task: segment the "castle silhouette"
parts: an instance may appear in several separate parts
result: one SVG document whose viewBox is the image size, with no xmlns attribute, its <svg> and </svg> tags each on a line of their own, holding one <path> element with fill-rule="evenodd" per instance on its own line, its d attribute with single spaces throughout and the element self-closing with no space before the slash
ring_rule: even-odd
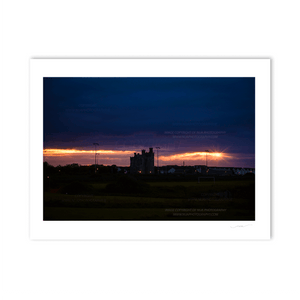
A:
<svg viewBox="0 0 300 300">
<path fill-rule="evenodd" d="M 134 157 L 130 157 L 130 173 L 152 174 L 154 174 L 154 155 L 153 148 L 149 148 L 149 153 L 144 150 L 142 150 L 142 154 L 136 153 L 134 153 Z"/>
</svg>

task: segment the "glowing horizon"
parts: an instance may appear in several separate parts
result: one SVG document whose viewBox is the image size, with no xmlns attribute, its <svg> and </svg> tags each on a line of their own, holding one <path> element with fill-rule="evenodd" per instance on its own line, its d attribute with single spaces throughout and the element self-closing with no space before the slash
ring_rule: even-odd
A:
<svg viewBox="0 0 300 300">
<path fill-rule="evenodd" d="M 133 151 L 113 150 L 87 150 L 69 149 L 44 149 L 43 152 L 44 156 L 62 156 L 68 154 L 81 154 L 86 153 L 95 155 L 95 153 L 112 154 L 120 152 L 128 154 L 131 154 L 132 152 Z"/>
<path fill-rule="evenodd" d="M 185 152 L 187 153 L 183 153 L 166 156 L 160 156 L 159 159 L 164 161 L 168 159 L 174 160 L 179 159 L 197 160 L 205 158 L 207 156 L 211 159 L 215 160 L 216 159 L 227 157 L 231 157 L 228 155 L 223 154 L 225 153 L 219 152 Z"/>
<path fill-rule="evenodd" d="M 130 166 L 130 157 L 134 155 L 137 151 L 135 150 L 128 151 L 122 150 L 82 150 L 69 148 L 67 149 L 44 149 L 43 152 L 44 159 L 53 166 L 61 165 L 65 165 L 73 163 L 77 163 L 81 165 L 94 165 L 95 153 L 96 151 L 96 163 L 100 165 L 107 165 Z M 209 164 L 213 164 L 217 166 L 233 166 L 240 163 L 245 160 L 252 159 L 251 155 L 249 156 L 238 153 L 211 152 L 197 151 L 198 152 L 171 153 L 169 154 L 159 153 L 159 166 L 172 165 L 182 165 L 184 161 L 185 165 L 205 165 L 206 161 L 206 157 Z M 157 163 L 157 158 L 155 152 L 155 166 Z"/>
</svg>

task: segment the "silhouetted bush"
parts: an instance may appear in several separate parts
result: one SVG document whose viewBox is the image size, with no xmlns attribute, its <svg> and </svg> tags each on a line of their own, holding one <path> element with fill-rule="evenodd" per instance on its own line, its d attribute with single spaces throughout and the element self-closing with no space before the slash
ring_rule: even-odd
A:
<svg viewBox="0 0 300 300">
<path fill-rule="evenodd" d="M 87 184 L 79 182 L 73 182 L 69 184 L 68 184 L 61 188 L 61 193 L 66 194 L 74 195 L 87 194 L 93 194 L 94 190 L 95 189 L 91 186 Z"/>
<path fill-rule="evenodd" d="M 251 173 L 247 173 L 242 176 L 244 180 L 245 179 L 253 179 L 254 181 L 255 177 L 255 174 Z"/>
<path fill-rule="evenodd" d="M 146 183 L 138 180 L 128 175 L 126 176 L 122 176 L 117 179 L 116 182 L 110 183 L 106 186 L 105 190 L 106 192 L 127 193 L 140 193 L 148 191 L 149 187 L 150 186 Z"/>
</svg>

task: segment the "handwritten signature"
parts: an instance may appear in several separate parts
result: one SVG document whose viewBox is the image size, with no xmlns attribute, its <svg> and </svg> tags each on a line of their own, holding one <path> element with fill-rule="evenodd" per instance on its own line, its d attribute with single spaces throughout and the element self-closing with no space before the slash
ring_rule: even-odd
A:
<svg viewBox="0 0 300 300">
<path fill-rule="evenodd" d="M 245 225 L 241 225 L 231 226 L 231 228 L 244 227 L 248 226 L 252 226 L 252 224 L 249 224 Z"/>
</svg>

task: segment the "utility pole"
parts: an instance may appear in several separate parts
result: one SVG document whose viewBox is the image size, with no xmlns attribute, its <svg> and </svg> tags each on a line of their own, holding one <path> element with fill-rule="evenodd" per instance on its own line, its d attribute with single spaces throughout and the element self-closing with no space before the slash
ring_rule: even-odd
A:
<svg viewBox="0 0 300 300">
<path fill-rule="evenodd" d="M 157 151 L 157 169 L 159 175 L 159 151 L 160 147 L 156 147 Z"/>
<path fill-rule="evenodd" d="M 93 143 L 93 144 L 95 147 L 95 174 L 96 172 L 96 146 L 100 144 L 96 143 Z"/>
<path fill-rule="evenodd" d="M 207 162 L 207 154 L 209 151 L 210 150 L 205 150 L 206 154 L 206 174 L 207 172 L 207 167 L 208 169 Z"/>
</svg>

